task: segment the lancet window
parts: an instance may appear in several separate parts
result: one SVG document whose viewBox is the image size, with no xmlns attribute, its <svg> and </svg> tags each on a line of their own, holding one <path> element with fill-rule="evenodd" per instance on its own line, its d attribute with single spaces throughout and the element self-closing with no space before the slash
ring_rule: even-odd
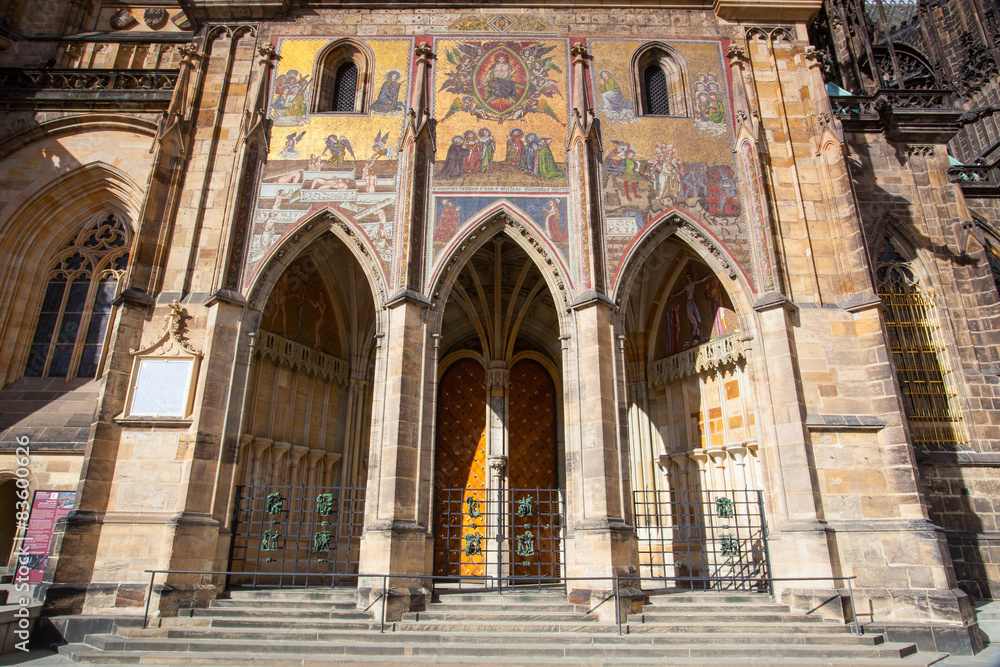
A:
<svg viewBox="0 0 1000 667">
<path fill-rule="evenodd" d="M 918 278 L 907 260 L 899 252 L 891 239 L 887 238 L 876 262 L 876 280 L 878 293 L 885 306 L 884 316 L 892 357 L 901 391 L 914 445 L 925 449 L 951 447 L 967 441 L 964 425 L 953 389 L 943 341 L 933 299 L 920 285 Z"/>
<path fill-rule="evenodd" d="M 634 61 L 635 90 L 639 91 L 637 102 L 637 107 L 641 115 L 659 115 L 688 116 L 687 91 L 687 76 L 685 66 L 680 54 L 676 53 L 666 45 L 652 44 L 638 54 Z"/>
<path fill-rule="evenodd" d="M 319 85 L 315 112 L 354 113 L 365 111 L 365 101 L 366 83 L 370 66 L 369 59 L 365 52 L 348 42 L 343 42 L 334 45 L 321 59 Z"/>
<path fill-rule="evenodd" d="M 24 374 L 33 377 L 95 377 L 99 364 L 118 283 L 127 268 L 130 236 L 130 229 L 117 214 L 104 214 L 69 241 L 50 271 Z"/>
</svg>

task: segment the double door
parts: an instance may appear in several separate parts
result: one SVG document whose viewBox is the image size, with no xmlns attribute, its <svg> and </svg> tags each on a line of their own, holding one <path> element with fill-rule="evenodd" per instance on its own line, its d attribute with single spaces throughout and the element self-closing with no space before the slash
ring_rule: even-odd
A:
<svg viewBox="0 0 1000 667">
<path fill-rule="evenodd" d="M 481 578 L 486 585 L 534 582 L 560 576 L 562 557 L 563 501 L 558 485 L 556 434 L 556 392 L 551 376 L 539 362 L 525 359 L 513 364 L 503 387 L 487 387 L 485 368 L 477 361 L 463 358 L 450 366 L 441 378 L 438 405 L 435 486 L 436 490 L 435 575 Z"/>
</svg>

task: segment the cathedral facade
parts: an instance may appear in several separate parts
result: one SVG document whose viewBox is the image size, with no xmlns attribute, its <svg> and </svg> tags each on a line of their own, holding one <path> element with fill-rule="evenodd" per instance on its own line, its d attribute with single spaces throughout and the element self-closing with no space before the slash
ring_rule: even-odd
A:
<svg viewBox="0 0 1000 667">
<path fill-rule="evenodd" d="M 48 615 L 169 615 L 233 587 L 356 586 L 361 607 L 396 618 L 443 585 L 564 585 L 571 600 L 607 616 L 610 595 L 634 610 L 649 589 L 752 590 L 941 650 L 974 653 L 982 644 L 971 606 L 1000 592 L 1000 222 L 998 56 L 1000 9 L 993 0 L 837 0 L 610 3 L 552 6 L 547 3 L 352 3 L 299 0 L 0 2 L 0 457 L 0 563 L 9 578 L 28 571 Z"/>
</svg>

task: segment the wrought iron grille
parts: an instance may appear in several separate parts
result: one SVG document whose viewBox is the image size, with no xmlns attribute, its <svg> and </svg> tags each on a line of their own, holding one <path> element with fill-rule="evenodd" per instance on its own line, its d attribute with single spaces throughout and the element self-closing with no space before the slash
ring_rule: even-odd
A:
<svg viewBox="0 0 1000 667">
<path fill-rule="evenodd" d="M 282 587 L 335 585 L 355 582 L 358 569 L 360 542 L 364 516 L 364 489 L 351 487 L 307 487 L 282 485 L 278 486 L 237 486 L 236 507 L 229 567 L 230 571 L 271 572 L 275 574 L 231 575 L 230 585 L 236 587 Z"/>
<path fill-rule="evenodd" d="M 515 585 L 522 576 L 526 583 L 536 584 L 543 579 L 561 577 L 564 558 L 563 542 L 564 508 L 562 492 L 557 489 L 514 489 L 444 488 L 437 491 L 437 524 L 435 530 L 435 576 L 484 576 L 486 584 Z"/>
<path fill-rule="evenodd" d="M 766 590 L 770 571 L 762 491 L 753 490 L 679 490 L 675 491 L 634 491 L 634 502 L 640 561 L 640 576 L 643 588 L 677 587 L 697 589 L 738 590 Z"/>
<path fill-rule="evenodd" d="M 950 373 L 933 300 L 920 289 L 916 276 L 905 259 L 887 237 L 876 268 L 877 293 L 885 306 L 884 316 L 893 363 L 896 370 L 914 445 L 923 448 L 952 448 L 968 441 L 955 393 L 949 386 Z"/>
<path fill-rule="evenodd" d="M 646 68 L 643 74 L 644 78 L 646 113 L 652 115 L 669 115 L 669 97 L 666 76 L 663 70 L 659 66 L 653 65 Z"/>
<path fill-rule="evenodd" d="M 357 92 L 358 80 L 358 67 L 352 62 L 341 64 L 336 73 L 333 95 L 333 99 L 334 105 L 333 110 L 337 112 L 348 112 L 355 111 L 355 100 Z"/>
</svg>

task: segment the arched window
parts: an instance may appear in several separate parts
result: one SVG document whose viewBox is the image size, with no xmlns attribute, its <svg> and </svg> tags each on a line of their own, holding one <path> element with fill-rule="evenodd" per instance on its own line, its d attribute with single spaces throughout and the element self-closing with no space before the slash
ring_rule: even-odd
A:
<svg viewBox="0 0 1000 667">
<path fill-rule="evenodd" d="M 892 358 L 900 387 L 914 445 L 926 449 L 954 448 L 958 444 L 967 442 L 964 425 L 954 392 L 950 386 L 950 370 L 933 301 L 921 288 L 915 273 L 906 259 L 900 254 L 891 240 L 886 238 L 876 263 L 876 288 L 885 307 L 884 316 Z"/>
<path fill-rule="evenodd" d="M 366 52 L 352 42 L 343 41 L 333 44 L 320 58 L 320 75 L 318 79 L 318 90 L 314 98 L 317 102 L 313 112 L 358 113 L 366 111 L 366 97 L 370 68 L 370 59 Z"/>
<path fill-rule="evenodd" d="M 665 44 L 653 43 L 637 53 L 633 61 L 634 90 L 638 91 L 636 105 L 640 115 L 671 116 L 690 116 L 688 77 L 684 61 L 679 52 Z"/>
<path fill-rule="evenodd" d="M 68 243 L 51 269 L 24 374 L 33 377 L 95 377 L 99 363 L 118 283 L 127 266 L 130 235 L 128 226 L 115 214 L 106 214 L 86 227 Z"/>
</svg>

